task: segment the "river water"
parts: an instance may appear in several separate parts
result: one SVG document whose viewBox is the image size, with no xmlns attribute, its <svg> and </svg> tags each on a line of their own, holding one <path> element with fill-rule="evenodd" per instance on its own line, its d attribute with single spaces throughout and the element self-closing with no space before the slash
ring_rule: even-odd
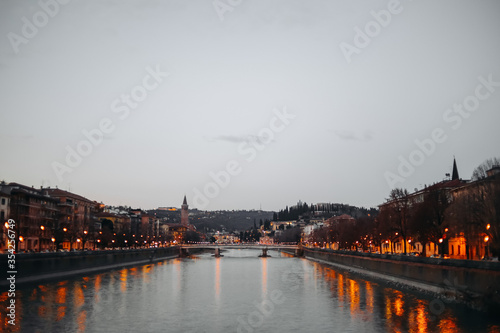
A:
<svg viewBox="0 0 500 333">
<path fill-rule="evenodd" d="M 0 299 L 1 305 L 2 331 L 9 332 L 206 332 L 469 332 L 500 332 L 500 321 L 458 305 L 443 302 L 428 296 L 399 291 L 381 283 L 372 282 L 313 261 L 293 257 L 273 251 L 270 258 L 259 258 L 260 250 L 225 250 L 223 258 L 214 258 L 208 252 L 189 259 L 174 259 L 152 264 L 37 285 L 21 286 L 16 292 L 16 326 L 9 325 L 5 314 L 7 294 L 3 292 Z"/>
</svg>

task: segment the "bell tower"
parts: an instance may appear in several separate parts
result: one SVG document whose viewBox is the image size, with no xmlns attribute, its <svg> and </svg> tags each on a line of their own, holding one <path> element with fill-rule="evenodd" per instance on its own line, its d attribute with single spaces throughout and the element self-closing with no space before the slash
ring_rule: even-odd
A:
<svg viewBox="0 0 500 333">
<path fill-rule="evenodd" d="M 184 196 L 183 205 L 182 203 L 181 210 L 181 224 L 187 227 L 189 224 L 189 218 L 188 207 L 186 196 Z"/>
</svg>

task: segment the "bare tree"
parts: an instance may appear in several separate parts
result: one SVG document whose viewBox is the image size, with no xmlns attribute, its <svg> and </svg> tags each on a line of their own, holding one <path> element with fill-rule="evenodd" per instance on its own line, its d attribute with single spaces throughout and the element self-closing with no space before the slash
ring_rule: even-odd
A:
<svg viewBox="0 0 500 333">
<path fill-rule="evenodd" d="M 443 236 L 446 225 L 446 215 L 445 213 L 450 203 L 449 197 L 445 190 L 437 188 L 433 188 L 424 194 L 423 201 L 416 204 L 413 208 L 413 213 L 411 219 L 411 228 L 418 241 L 422 244 L 425 257 L 426 255 L 426 244 L 430 242 L 437 244 L 439 239 Z"/>
<path fill-rule="evenodd" d="M 495 166 L 500 166 L 500 158 L 489 158 L 482 163 L 477 167 L 474 170 L 471 178 L 474 181 L 486 178 L 487 177 L 487 173 L 486 172 Z"/>
<path fill-rule="evenodd" d="M 389 200 L 389 205 L 384 215 L 381 212 L 381 218 L 385 218 L 387 220 L 385 222 L 392 226 L 393 230 L 395 230 L 400 234 L 403 239 L 404 254 L 407 254 L 407 240 L 409 228 L 409 224 L 410 212 L 411 204 L 408 191 L 406 189 L 396 188 L 390 192 Z"/>
</svg>

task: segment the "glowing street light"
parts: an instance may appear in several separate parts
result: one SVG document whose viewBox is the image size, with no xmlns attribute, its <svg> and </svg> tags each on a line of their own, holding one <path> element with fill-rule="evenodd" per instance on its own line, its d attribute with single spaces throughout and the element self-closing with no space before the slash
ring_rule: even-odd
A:
<svg viewBox="0 0 500 333">
<path fill-rule="evenodd" d="M 67 228 L 63 228 L 63 231 L 66 232 L 67 232 Z"/>
<path fill-rule="evenodd" d="M 44 225 L 40 226 L 40 228 L 43 232 L 45 229 L 45 227 L 43 226 Z"/>
<path fill-rule="evenodd" d="M 487 224 L 486 229 L 487 230 L 489 230 L 491 226 L 489 225 L 491 224 Z"/>
<path fill-rule="evenodd" d="M 489 256 L 489 247 L 488 245 L 489 237 L 488 235 L 484 237 L 484 241 L 486 244 L 486 253 L 485 257 L 488 258 Z"/>
</svg>

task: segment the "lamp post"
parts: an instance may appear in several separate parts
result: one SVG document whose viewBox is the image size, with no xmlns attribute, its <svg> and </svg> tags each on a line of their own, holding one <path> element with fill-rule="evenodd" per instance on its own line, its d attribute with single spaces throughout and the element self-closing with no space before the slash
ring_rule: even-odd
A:
<svg viewBox="0 0 500 333">
<path fill-rule="evenodd" d="M 83 238 L 83 243 L 82 248 L 83 246 L 83 250 L 85 250 L 86 241 L 88 232 L 87 230 L 84 230 L 83 234 L 85 235 L 81 238 Z"/>
<path fill-rule="evenodd" d="M 38 244 L 38 251 L 40 252 L 42 249 L 42 244 L 46 242 L 43 242 L 44 238 L 44 233 L 45 227 L 46 226 L 42 225 L 40 227 L 40 236 Z"/>
<path fill-rule="evenodd" d="M 486 252 L 485 250 L 485 259 L 488 258 L 489 258 L 489 237 L 488 235 L 484 237 L 484 242 L 486 243 L 485 248 Z"/>
<path fill-rule="evenodd" d="M 486 226 L 486 236 L 484 237 L 484 241 L 486 244 L 485 248 L 486 252 L 486 258 L 489 258 L 489 239 L 490 239 L 489 235 L 489 231 L 492 225 L 488 224 Z"/>
</svg>

